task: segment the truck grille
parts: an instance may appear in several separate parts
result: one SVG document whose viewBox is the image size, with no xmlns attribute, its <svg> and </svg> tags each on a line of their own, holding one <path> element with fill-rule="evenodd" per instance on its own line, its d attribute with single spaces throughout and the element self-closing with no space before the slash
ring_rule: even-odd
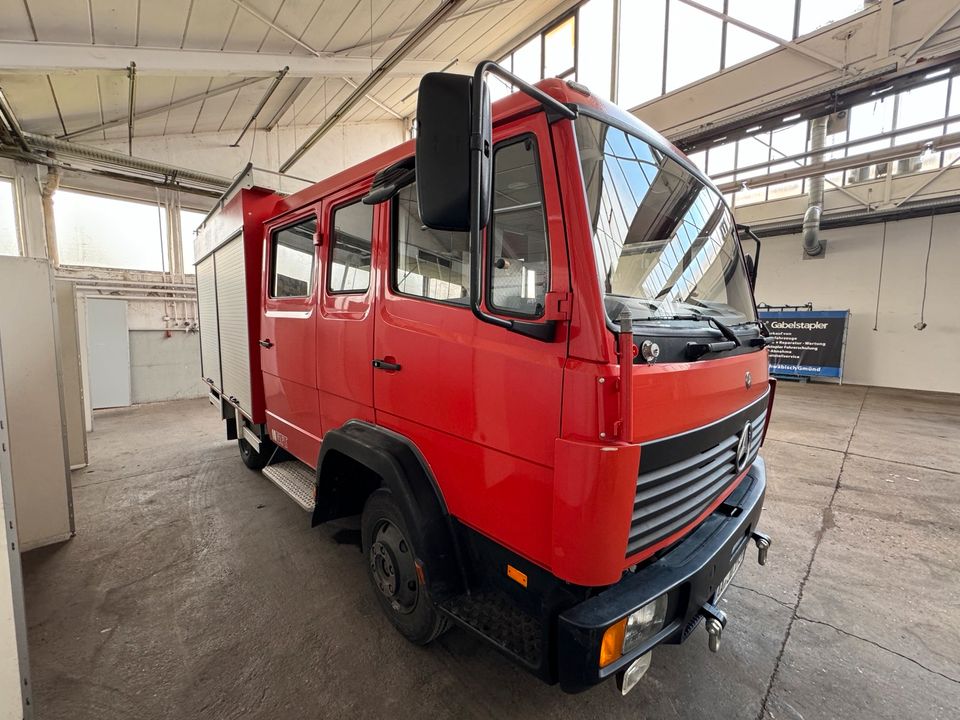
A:
<svg viewBox="0 0 960 720">
<path fill-rule="evenodd" d="M 628 557 L 666 538 L 692 522 L 716 500 L 755 459 L 759 449 L 766 417 L 768 396 L 766 395 L 746 408 L 713 424 L 673 437 L 644 444 L 641 448 L 641 457 L 635 500 L 626 553 Z M 749 432 L 739 462 L 737 457 L 742 435 Z"/>
</svg>

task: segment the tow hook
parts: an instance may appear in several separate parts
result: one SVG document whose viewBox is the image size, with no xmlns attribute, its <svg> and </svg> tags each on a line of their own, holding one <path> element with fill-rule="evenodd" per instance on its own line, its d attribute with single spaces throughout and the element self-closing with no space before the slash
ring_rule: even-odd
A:
<svg viewBox="0 0 960 720">
<path fill-rule="evenodd" d="M 759 565 L 764 566 L 766 562 L 768 551 L 772 543 L 771 538 L 766 534 L 755 531 L 751 532 L 751 538 L 755 543 L 758 549 L 758 561 Z"/>
<path fill-rule="evenodd" d="M 720 609 L 711 603 L 707 602 L 701 608 L 700 613 L 705 617 L 705 628 L 708 634 L 709 648 L 711 652 L 718 652 L 720 645 L 722 633 L 727 621 L 726 614 Z"/>
</svg>

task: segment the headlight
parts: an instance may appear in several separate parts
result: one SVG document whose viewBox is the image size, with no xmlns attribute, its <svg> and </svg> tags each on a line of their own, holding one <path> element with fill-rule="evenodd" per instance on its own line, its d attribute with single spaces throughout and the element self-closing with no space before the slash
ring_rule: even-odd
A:
<svg viewBox="0 0 960 720">
<path fill-rule="evenodd" d="M 667 603 L 667 595 L 662 595 L 608 628 L 605 632 L 601 643 L 600 666 L 605 667 L 624 655 L 635 649 L 662 629 L 666 615 Z"/>
</svg>

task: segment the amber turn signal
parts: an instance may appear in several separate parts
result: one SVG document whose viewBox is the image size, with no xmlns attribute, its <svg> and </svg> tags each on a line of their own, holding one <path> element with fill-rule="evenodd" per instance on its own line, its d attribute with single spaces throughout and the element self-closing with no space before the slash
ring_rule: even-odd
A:
<svg viewBox="0 0 960 720">
<path fill-rule="evenodd" d="M 613 625 L 607 628 L 603 636 L 600 651 L 600 658 L 599 663 L 600 667 L 605 667 L 621 657 L 627 618 L 624 618 Z"/>
</svg>

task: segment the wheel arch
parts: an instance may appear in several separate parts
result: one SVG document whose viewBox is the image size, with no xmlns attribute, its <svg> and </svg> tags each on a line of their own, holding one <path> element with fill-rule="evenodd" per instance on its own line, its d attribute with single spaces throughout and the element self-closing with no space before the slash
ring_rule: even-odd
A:
<svg viewBox="0 0 960 720">
<path fill-rule="evenodd" d="M 442 493 L 425 458 L 413 442 L 399 434 L 360 420 L 351 420 L 339 428 L 325 433 L 317 462 L 316 503 L 312 519 L 314 527 L 330 520 L 360 513 L 369 494 L 381 486 L 389 490 L 404 514 L 419 558 L 422 562 L 426 581 L 432 596 L 438 601 L 459 591 L 463 586 L 456 538 Z"/>
</svg>

